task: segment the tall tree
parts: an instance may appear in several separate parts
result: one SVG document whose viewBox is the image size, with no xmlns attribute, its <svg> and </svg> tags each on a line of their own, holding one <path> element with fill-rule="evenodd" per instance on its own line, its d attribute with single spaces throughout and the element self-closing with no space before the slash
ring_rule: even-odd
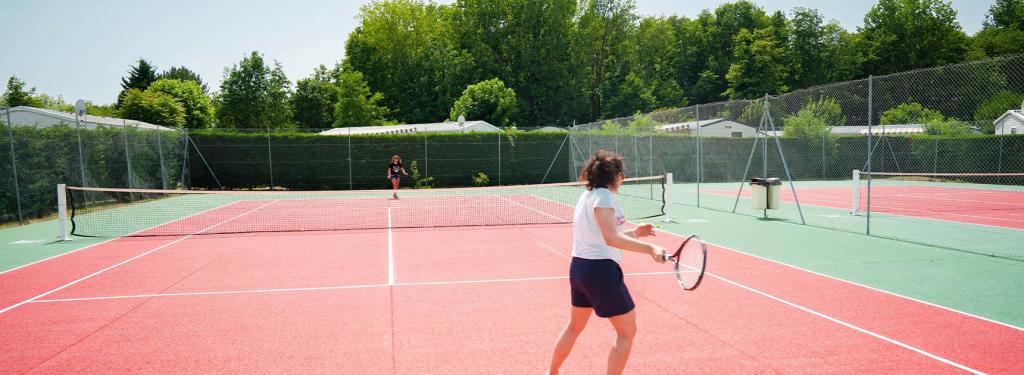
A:
<svg viewBox="0 0 1024 375">
<path fill-rule="evenodd" d="M 117 102 L 117 106 L 120 107 L 124 96 L 127 90 L 136 89 L 142 91 L 146 90 L 150 85 L 158 79 L 158 74 L 155 66 L 144 59 L 140 58 L 135 65 L 131 67 L 127 77 L 123 77 L 121 85 L 122 89 L 118 96 Z"/>
<path fill-rule="evenodd" d="M 8 80 L 5 93 L 3 96 L 3 101 L 2 105 L 7 107 L 28 106 L 35 107 L 40 105 L 33 97 L 35 93 L 35 88 L 25 90 L 25 82 L 20 80 L 15 76 L 11 76 Z"/>
<path fill-rule="evenodd" d="M 984 22 L 984 27 L 991 27 L 1011 30 L 1024 31 L 1024 0 L 996 0 L 995 4 L 991 6 Z"/>
<path fill-rule="evenodd" d="M 515 92 L 511 88 L 507 88 L 501 80 L 495 78 L 468 86 L 461 96 L 455 103 L 451 109 L 449 119 L 456 120 L 460 115 L 470 120 L 482 120 L 494 125 L 503 127 L 514 126 L 513 118 L 518 110 L 518 105 Z"/>
<path fill-rule="evenodd" d="M 829 41 L 828 31 L 823 23 L 823 18 L 817 10 L 797 7 L 793 11 L 793 16 L 791 20 L 792 28 L 792 38 L 789 46 L 793 60 L 789 84 L 792 88 L 803 88 L 827 82 L 830 62 L 826 60 L 827 49 L 826 45 Z"/>
<path fill-rule="evenodd" d="M 321 65 L 315 69 L 313 76 L 296 81 L 296 90 L 291 99 L 292 110 L 296 124 L 301 128 L 317 129 L 333 127 L 335 121 L 334 114 L 335 106 L 338 101 L 339 91 L 334 74 L 323 65 Z"/>
<path fill-rule="evenodd" d="M 220 107 L 217 114 L 220 126 L 228 128 L 284 128 L 291 127 L 291 108 L 289 104 L 290 84 L 279 63 L 275 61 L 273 66 L 266 64 L 262 55 L 255 51 L 244 58 L 237 64 L 225 70 L 224 78 L 218 98 Z"/>
<path fill-rule="evenodd" d="M 387 118 L 389 111 L 386 107 L 379 104 L 385 97 L 380 93 L 371 91 L 361 72 L 353 70 L 348 67 L 343 67 L 337 77 L 338 97 L 334 112 L 334 127 L 368 126 L 386 125 L 392 122 Z"/>
<path fill-rule="evenodd" d="M 571 61 L 570 39 L 572 35 L 572 22 L 576 7 L 575 0 L 460 0 L 455 3 L 458 27 L 456 31 L 458 45 L 475 57 L 483 77 L 497 77 L 514 90 L 519 98 L 521 111 L 516 123 L 527 126 L 546 124 L 568 124 L 574 116 L 564 103 L 576 95 L 573 65 Z"/>
<path fill-rule="evenodd" d="M 614 87 L 624 84 L 629 73 L 624 64 L 630 51 L 631 36 L 635 33 L 637 19 L 634 0 L 586 0 L 579 11 L 573 48 L 575 64 L 583 69 L 583 91 L 589 102 L 588 120 L 600 118 L 608 114 L 605 102 L 617 93 Z M 612 86 L 608 83 L 617 72 L 620 73 L 617 84 Z M 617 113 L 621 110 L 616 108 L 613 112 Z"/>
<path fill-rule="evenodd" d="M 197 73 L 183 66 L 178 67 L 171 67 L 170 69 L 166 70 L 160 74 L 159 79 L 172 79 L 186 81 L 193 81 L 199 85 L 204 93 L 208 93 L 208 87 Z"/>
<path fill-rule="evenodd" d="M 976 53 L 975 58 L 993 57 L 1000 55 L 1024 52 L 1024 0 L 997 0 L 995 4 L 991 6 L 983 24 L 983 29 L 973 37 L 973 48 Z"/>
<path fill-rule="evenodd" d="M 185 111 L 182 105 L 173 97 L 165 93 L 152 91 L 142 91 L 138 89 L 128 89 L 125 93 L 123 102 L 119 114 L 124 118 L 131 119 L 164 126 L 181 127 L 185 124 Z"/>
<path fill-rule="evenodd" d="M 397 119 L 408 122 L 433 122 L 447 116 L 448 110 L 466 85 L 475 81 L 475 58 L 467 51 L 457 48 L 453 28 L 456 9 L 452 6 L 427 3 L 421 0 L 372 1 L 360 8 L 359 25 L 348 37 L 345 47 L 345 62 L 354 70 L 362 73 L 370 88 L 383 94 L 382 105 L 392 108 Z"/>
<path fill-rule="evenodd" d="M 173 98 L 183 107 L 184 115 L 185 116 L 183 126 L 188 128 L 195 129 L 209 128 L 214 126 L 215 116 L 210 99 L 203 91 L 199 84 L 191 80 L 161 79 L 153 83 L 146 91 L 150 92 L 163 93 Z"/>
<path fill-rule="evenodd" d="M 709 40 L 705 43 L 710 52 L 710 70 L 719 76 L 724 77 L 730 68 L 736 55 L 734 50 L 736 46 L 736 36 L 744 29 L 751 31 L 768 27 L 771 21 L 769 17 L 762 8 L 747 0 L 733 2 L 725 3 L 716 8 L 713 13 L 705 11 L 699 17 L 700 22 L 704 23 Z"/>
<path fill-rule="evenodd" d="M 956 19 L 957 11 L 945 0 L 880 0 L 877 4 L 871 8 L 864 18 L 864 25 L 860 30 L 869 48 L 869 54 L 866 62 L 867 74 L 884 74 L 960 62 L 966 58 L 968 39 Z"/>
<path fill-rule="evenodd" d="M 751 32 L 744 29 L 736 36 L 734 61 L 730 68 L 726 78 L 729 83 L 729 87 L 725 93 L 730 99 L 745 99 L 756 98 L 766 94 L 773 94 L 788 91 L 784 83 L 786 75 L 786 67 L 779 57 L 783 54 L 783 50 L 772 37 L 772 27 Z"/>
</svg>

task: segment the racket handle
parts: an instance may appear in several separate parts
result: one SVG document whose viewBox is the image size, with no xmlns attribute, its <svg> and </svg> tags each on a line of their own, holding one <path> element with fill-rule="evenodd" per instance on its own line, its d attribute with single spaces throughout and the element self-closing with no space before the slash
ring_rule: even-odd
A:
<svg viewBox="0 0 1024 375">
<path fill-rule="evenodd" d="M 661 256 L 661 257 L 664 261 L 668 261 L 672 259 L 672 256 L 666 253 L 662 253 Z"/>
</svg>

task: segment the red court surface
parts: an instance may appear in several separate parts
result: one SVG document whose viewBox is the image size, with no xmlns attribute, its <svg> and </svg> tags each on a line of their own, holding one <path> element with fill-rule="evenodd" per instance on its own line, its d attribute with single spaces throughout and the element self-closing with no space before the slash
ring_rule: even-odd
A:
<svg viewBox="0 0 1024 375">
<path fill-rule="evenodd" d="M 193 236 L 118 239 L 0 275 L 0 373 L 190 373 L 541 374 L 546 370 L 553 345 L 568 316 L 569 304 L 567 273 L 571 241 L 571 225 L 522 226 Z M 675 284 L 668 265 L 656 264 L 645 255 L 627 253 L 622 265 L 637 306 L 639 328 L 627 374 L 748 373 L 1024 373 L 1024 330 L 863 287 L 712 245 L 706 279 L 698 290 L 684 293 Z M 614 334 L 608 321 L 594 317 L 563 368 L 565 375 L 602 373 Z M 681 238 L 664 232 L 655 239 L 667 247 L 677 245 Z"/>
<path fill-rule="evenodd" d="M 1024 229 L 1024 191 L 1010 191 L 922 186 L 873 186 L 871 190 L 871 212 L 878 213 L 1019 229 Z M 852 209 L 852 191 L 848 188 L 798 188 L 798 196 L 800 203 L 841 209 L 848 211 Z M 867 186 L 861 186 L 858 212 L 867 212 Z M 780 191 L 780 200 L 787 202 L 795 202 L 792 190 L 785 186 Z M 710 189 L 705 191 L 714 194 L 736 197 L 736 190 Z M 741 194 L 745 197 L 750 197 L 751 191 L 745 188 Z"/>
</svg>

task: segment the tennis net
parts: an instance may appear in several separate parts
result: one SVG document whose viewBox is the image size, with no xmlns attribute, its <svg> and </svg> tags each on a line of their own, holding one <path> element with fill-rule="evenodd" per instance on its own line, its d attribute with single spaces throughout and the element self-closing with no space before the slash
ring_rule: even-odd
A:
<svg viewBox="0 0 1024 375">
<path fill-rule="evenodd" d="M 392 190 L 334 191 L 212 191 L 63 187 L 58 189 L 58 201 L 65 200 L 66 209 L 59 209 L 70 228 L 61 230 L 72 235 L 93 237 L 154 236 L 266 232 L 336 231 L 365 229 L 488 226 L 571 223 L 575 204 L 584 187 L 581 182 L 530 185 L 414 190 L 400 189 L 398 199 L 392 199 Z M 669 175 L 626 179 L 618 191 L 617 200 L 628 219 L 635 220 L 664 215 Z"/>
</svg>

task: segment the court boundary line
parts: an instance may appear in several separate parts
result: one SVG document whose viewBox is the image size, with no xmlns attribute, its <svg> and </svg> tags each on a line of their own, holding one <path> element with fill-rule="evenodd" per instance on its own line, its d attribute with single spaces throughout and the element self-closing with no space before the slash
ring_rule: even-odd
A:
<svg viewBox="0 0 1024 375">
<path fill-rule="evenodd" d="M 559 221 L 560 222 L 565 222 L 567 219 L 559 218 L 550 214 L 525 205 L 521 203 L 510 200 L 504 197 L 499 195 L 500 196 L 495 196 L 498 198 L 533 211 L 549 217 Z M 524 196 L 535 197 L 531 193 Z M 546 201 L 552 202 L 552 201 L 542 198 L 537 198 Z M 556 204 L 562 205 L 560 202 Z"/>
<path fill-rule="evenodd" d="M 392 216 L 391 207 L 387 207 L 387 237 L 388 259 L 388 285 L 395 285 L 394 257 L 393 246 L 392 223 Z"/>
<path fill-rule="evenodd" d="M 873 212 L 877 214 L 886 215 L 901 218 L 926 220 L 937 221 L 947 223 L 965 225 L 974 225 L 1004 230 L 1009 230 L 1022 231 L 1024 229 L 992 224 L 976 223 L 921 216 L 917 216 L 888 212 Z M 851 217 L 863 217 L 863 215 L 850 212 L 849 207 L 844 208 L 813 203 L 815 202 L 824 202 L 841 203 L 834 200 L 808 198 L 809 201 L 807 205 L 821 208 L 839 210 Z M 671 202 L 670 204 L 689 207 L 694 207 L 722 212 L 728 212 L 724 211 L 705 207 L 699 207 L 689 204 L 678 202 Z M 711 192 L 707 194 L 710 194 L 720 197 L 729 197 L 729 195 Z M 920 210 L 915 210 L 921 212 L 943 214 L 943 213 Z M 947 215 L 972 217 L 966 215 L 956 214 L 949 214 Z M 976 217 L 980 219 L 992 219 L 989 217 Z M 795 204 L 791 201 L 787 201 L 788 204 Z M 864 234 L 857 232 L 851 232 L 849 233 Z M 929 246 L 938 246 L 936 245 L 926 245 Z"/>
<path fill-rule="evenodd" d="M 745 285 L 735 281 L 724 278 L 713 273 L 707 272 L 710 276 L 737 287 L 789 306 L 856 331 L 907 349 L 932 359 L 960 369 L 975 374 L 984 375 L 985 373 L 954 361 L 953 361 L 900 341 L 841 320 L 809 308 Z"/>
<path fill-rule="evenodd" d="M 70 254 L 96 246 L 105 244 L 122 238 L 126 236 L 118 236 L 109 239 L 66 252 L 58 254 L 42 259 L 6 270 L 0 271 L 0 275 L 23 268 L 27 267 L 69 254 Z M 133 234 L 149 230 L 162 225 L 165 225 L 190 218 L 194 216 L 209 212 L 217 209 L 224 208 L 237 203 L 237 201 L 233 202 L 229 202 L 219 206 L 200 212 L 183 217 L 167 223 L 158 224 L 142 229 L 130 233 L 129 236 Z M 176 237 L 178 236 L 169 235 L 168 237 Z"/>
<path fill-rule="evenodd" d="M 247 290 L 231 291 L 166 293 L 114 296 L 74 298 L 30 301 L 32 303 L 52 303 L 126 299 L 189 296 L 231 295 L 246 294 L 318 291 L 352 289 L 391 288 L 401 286 L 469 285 L 488 283 L 563 280 L 568 279 L 568 275 L 560 276 L 496 279 L 420 282 L 388 284 L 372 284 L 318 287 Z M 706 273 L 711 276 L 728 284 L 831 322 L 855 331 L 903 348 L 950 366 L 975 374 L 986 374 L 980 371 L 917 347 L 861 327 L 799 304 L 707 271 Z M 674 274 L 674 271 L 659 272 L 627 273 L 623 275 L 632 277 Z"/>
<path fill-rule="evenodd" d="M 208 227 L 196 233 L 190 234 L 167 243 L 107 267 L 88 275 L 75 280 L 26 300 L 7 307 L 0 310 L 0 314 L 7 312 L 25 304 L 66 288 L 91 278 L 102 273 L 125 264 L 149 254 L 177 243 L 183 241 L 203 232 L 233 220 L 279 201 L 275 200 L 230 218 Z"/>
<path fill-rule="evenodd" d="M 715 247 L 766 261 L 812 274 L 834 280 L 882 293 L 896 297 L 938 308 L 969 317 L 1000 325 L 1020 331 L 1024 331 L 1024 327 L 1019 327 L 1008 323 L 1002 322 L 976 315 L 949 307 L 888 291 L 880 289 L 856 282 L 828 275 L 779 261 L 734 249 L 720 244 L 707 242 Z M 668 231 L 667 234 L 677 235 Z"/>
<path fill-rule="evenodd" d="M 366 284 L 287 288 L 252 289 L 217 291 L 163 293 L 154 293 L 127 295 L 46 299 L 34 300 L 29 303 L 54 303 L 92 301 L 130 299 L 141 298 L 173 297 L 190 296 L 208 296 L 265 293 L 309 292 L 351 289 L 361 289 L 382 288 L 391 286 L 400 287 L 430 286 L 439 285 L 464 285 L 511 282 L 545 281 L 549 280 L 568 279 L 568 276 L 541 276 L 539 277 L 507 278 L 499 279 L 463 280 L 410 282 L 390 284 Z M 624 276 L 638 276 L 667 275 L 674 274 L 674 271 L 625 273 Z"/>
<path fill-rule="evenodd" d="M 717 243 L 706 241 L 709 244 L 715 247 L 766 261 L 827 278 L 900 298 L 934 307 L 973 318 L 1018 330 L 1024 331 L 1024 327 L 1018 327 L 1018 326 L 973 314 L 949 307 L 877 288 L 856 282 L 835 277 L 779 261 L 742 251 Z M 682 239 L 686 236 L 679 234 L 663 230 L 659 228 L 654 231 L 668 234 Z M 684 207 L 694 207 L 679 203 L 669 202 L 669 204 L 675 204 Z M 539 199 L 546 200 L 553 203 L 562 204 L 542 197 L 536 197 Z M 711 209 L 700 207 L 696 207 L 707 210 L 721 212 Z M 923 245 L 925 246 L 934 247 L 930 245 Z M 885 237 L 875 237 L 885 239 Z"/>
</svg>

